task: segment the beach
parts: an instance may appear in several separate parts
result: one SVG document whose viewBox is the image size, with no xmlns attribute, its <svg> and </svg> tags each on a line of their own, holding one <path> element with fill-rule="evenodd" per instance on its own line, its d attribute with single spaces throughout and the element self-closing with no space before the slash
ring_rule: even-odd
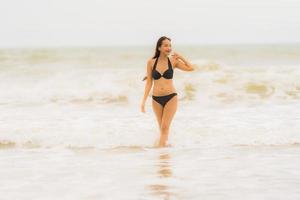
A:
<svg viewBox="0 0 300 200">
<path fill-rule="evenodd" d="M 151 105 L 151 93 L 146 103 L 146 113 L 140 112 L 140 104 L 143 96 L 145 84 L 142 80 L 146 72 L 146 63 L 153 51 L 153 46 L 129 46 L 61 48 L 13 48 L 0 50 L 0 164 L 0 189 L 1 199 L 107 199 L 111 200 L 186 199 L 192 200 L 205 199 L 300 199 L 300 193 L 300 67 L 300 45 L 283 44 L 279 45 L 219 45 L 197 46 L 175 46 L 174 49 L 188 58 L 195 66 L 196 70 L 189 73 L 174 69 L 174 84 L 178 94 L 178 109 L 171 125 L 169 140 L 171 147 L 155 149 L 154 145 L 159 137 L 158 127 Z"/>
</svg>

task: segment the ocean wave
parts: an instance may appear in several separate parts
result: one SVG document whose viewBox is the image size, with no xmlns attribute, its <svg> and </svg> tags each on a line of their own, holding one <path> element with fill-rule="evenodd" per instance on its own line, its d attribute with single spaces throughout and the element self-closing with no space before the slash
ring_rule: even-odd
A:
<svg viewBox="0 0 300 200">
<path fill-rule="evenodd" d="M 145 75 L 145 61 L 144 56 L 147 49 L 125 49 L 112 48 L 107 51 L 103 49 L 86 49 L 68 49 L 4 50 L 0 51 L 0 72 L 1 84 L 0 105 L 9 104 L 13 105 L 60 103 L 89 105 L 90 104 L 139 104 L 143 95 L 145 83 L 140 80 Z M 205 56 L 205 51 L 199 47 L 191 55 L 195 69 L 191 72 L 184 72 L 175 68 L 174 75 L 174 85 L 177 91 L 179 101 L 200 102 L 204 104 L 216 103 L 233 104 L 240 103 L 265 102 L 278 103 L 299 101 L 300 97 L 300 67 L 300 62 L 291 64 L 288 59 L 283 65 L 276 49 L 276 57 L 269 57 L 272 52 L 272 48 L 266 48 L 269 52 L 261 52 L 260 48 L 256 49 L 259 53 L 258 58 L 262 58 L 261 53 L 268 55 L 267 60 L 272 62 L 260 62 L 249 60 L 242 60 L 242 62 L 229 62 L 226 58 L 230 57 L 234 60 L 234 56 L 240 52 L 236 48 L 234 55 L 222 48 L 214 47 L 208 48 L 209 54 Z M 287 47 L 286 51 L 296 53 L 297 47 Z M 211 56 L 214 48 L 218 49 L 219 57 Z M 241 52 L 245 53 L 246 47 L 240 47 Z M 241 53 L 245 59 L 248 54 Z M 255 51 L 255 47 L 251 46 L 251 51 Z M 282 65 L 278 66 L 279 60 Z"/>
<path fill-rule="evenodd" d="M 145 144 L 131 143 L 131 144 L 127 142 L 123 144 L 117 143 L 116 144 L 112 143 L 101 144 L 101 143 L 95 144 L 97 143 L 91 144 L 86 144 L 78 145 L 78 141 L 73 143 L 54 143 L 50 144 L 46 142 L 45 143 L 41 142 L 34 142 L 31 140 L 26 140 L 22 142 L 20 141 L 4 140 L 0 140 L 0 150 L 13 149 L 67 149 L 76 151 L 91 150 L 103 150 L 108 149 L 118 151 L 122 151 L 126 150 L 131 151 L 154 148 L 157 148 L 157 141 L 153 141 L 152 143 Z M 244 142 L 238 141 L 233 141 L 225 143 L 219 143 L 201 142 L 200 146 L 199 141 L 195 141 L 192 137 L 190 143 L 182 143 L 179 141 L 175 142 L 173 141 L 170 145 L 174 148 L 195 148 L 200 147 L 207 148 L 230 147 L 248 147 L 252 148 L 273 147 L 295 147 L 300 148 L 300 141 L 293 141 L 285 142 L 279 141 L 275 142 L 275 141 L 270 142 L 262 140 L 260 141 L 255 140 L 255 141 Z"/>
</svg>

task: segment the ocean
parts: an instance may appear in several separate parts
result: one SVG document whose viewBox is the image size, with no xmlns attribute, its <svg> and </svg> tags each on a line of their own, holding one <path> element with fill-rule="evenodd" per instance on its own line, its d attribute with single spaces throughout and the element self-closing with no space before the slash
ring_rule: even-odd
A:
<svg viewBox="0 0 300 200">
<path fill-rule="evenodd" d="M 9 48 L 0 50 L 0 193 L 2 200 L 21 199 L 107 199 L 111 200 L 190 199 L 250 199 L 300 199 L 300 44 L 273 44 L 263 45 L 245 44 L 243 45 L 209 45 L 195 46 L 173 45 L 173 49 L 192 62 L 196 70 L 187 72 L 175 69 L 173 79 L 178 95 L 178 108 L 170 128 L 169 142 L 173 146 L 164 148 L 155 148 L 154 144 L 159 138 L 157 123 L 151 105 L 152 90 L 146 103 L 146 113 L 140 112 L 140 105 L 144 92 L 146 69 L 147 60 L 154 54 L 154 46 L 130 46 L 35 48 Z"/>
</svg>

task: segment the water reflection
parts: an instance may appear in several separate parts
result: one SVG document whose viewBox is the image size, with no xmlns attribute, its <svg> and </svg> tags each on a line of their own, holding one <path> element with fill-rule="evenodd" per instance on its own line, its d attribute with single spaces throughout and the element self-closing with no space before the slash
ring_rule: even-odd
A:
<svg viewBox="0 0 300 200">
<path fill-rule="evenodd" d="M 156 199 L 169 200 L 178 199 L 178 195 L 174 192 L 174 187 L 169 185 L 168 182 L 172 182 L 168 180 L 173 178 L 172 166 L 170 160 L 171 162 L 171 157 L 170 153 L 166 152 L 160 152 L 159 154 L 158 161 L 156 166 L 158 167 L 157 172 L 157 178 L 159 179 L 157 184 L 151 184 L 146 186 L 146 187 L 150 192 L 151 195 L 156 196 Z"/>
</svg>

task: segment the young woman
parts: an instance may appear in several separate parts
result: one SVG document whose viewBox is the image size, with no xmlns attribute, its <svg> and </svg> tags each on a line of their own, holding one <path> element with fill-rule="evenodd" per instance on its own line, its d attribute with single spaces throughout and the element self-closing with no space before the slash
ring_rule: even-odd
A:
<svg viewBox="0 0 300 200">
<path fill-rule="evenodd" d="M 172 50 L 171 39 L 165 36 L 158 38 L 156 46 L 155 55 L 147 61 L 147 76 L 142 80 L 146 80 L 145 90 L 141 105 L 141 111 L 145 113 L 145 103 L 154 82 L 153 92 L 152 99 L 152 107 L 156 116 L 158 122 L 160 133 L 160 138 L 159 142 L 158 147 L 170 146 L 166 144 L 168 139 L 169 131 L 171 122 L 176 112 L 177 108 L 177 93 L 174 87 L 172 79 L 173 77 L 173 70 L 176 68 L 180 69 L 184 71 L 190 71 L 194 70 L 191 63 L 182 56 L 175 52 L 170 59 L 169 56 Z"/>
</svg>

